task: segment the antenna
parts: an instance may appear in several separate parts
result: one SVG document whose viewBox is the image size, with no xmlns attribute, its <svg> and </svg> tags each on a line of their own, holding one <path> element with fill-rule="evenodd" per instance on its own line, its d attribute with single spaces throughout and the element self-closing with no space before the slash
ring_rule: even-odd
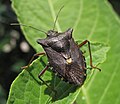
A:
<svg viewBox="0 0 120 104">
<path fill-rule="evenodd" d="M 19 26 L 23 26 L 31 28 L 35 30 L 40 31 L 46 34 L 47 36 L 47 33 L 39 29 L 32 26 L 23 24 L 16 23 L 12 23 L 9 25 Z"/>
<path fill-rule="evenodd" d="M 55 28 L 55 27 L 59 14 L 63 8 L 65 6 L 63 5 L 58 12 L 53 26 L 53 32 Z"/>
</svg>

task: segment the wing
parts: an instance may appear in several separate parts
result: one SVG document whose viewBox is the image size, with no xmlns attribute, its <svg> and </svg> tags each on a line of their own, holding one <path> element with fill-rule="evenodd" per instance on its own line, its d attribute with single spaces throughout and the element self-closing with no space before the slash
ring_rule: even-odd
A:
<svg viewBox="0 0 120 104">
<path fill-rule="evenodd" d="M 86 64 L 84 56 L 83 57 L 82 52 L 78 47 L 76 43 L 75 43 L 73 39 L 71 39 L 70 42 L 70 48 L 71 58 L 73 59 L 73 63 L 79 66 L 79 69 L 82 70 L 86 69 Z"/>
<path fill-rule="evenodd" d="M 57 52 L 50 47 L 48 47 L 44 48 L 44 49 L 48 57 L 48 60 L 51 67 L 53 67 L 53 71 L 58 72 L 56 73 L 60 74 L 60 76 L 64 77 L 65 76 L 66 68 L 66 63 L 65 59 L 61 56 L 61 54 Z"/>
<path fill-rule="evenodd" d="M 70 42 L 70 49 L 71 57 L 73 61 L 74 62 L 70 63 L 72 64 L 66 67 L 66 70 L 69 69 L 70 69 L 67 74 L 67 77 L 69 78 L 67 78 L 69 82 L 73 83 L 77 85 L 80 85 L 81 86 L 84 82 L 86 78 L 86 64 L 84 56 L 83 57 L 82 52 L 78 47 L 76 43 L 75 43 L 73 39 L 71 39 Z"/>
<path fill-rule="evenodd" d="M 68 82 L 72 83 L 76 85 L 80 85 L 79 86 L 83 85 L 84 82 L 86 78 L 86 75 L 84 71 L 80 70 L 80 67 L 79 66 L 75 64 L 71 64 L 71 65 L 66 68 L 67 70 L 67 68 L 71 69 L 67 72 L 69 73 L 66 73 L 66 74 L 68 81 Z"/>
</svg>

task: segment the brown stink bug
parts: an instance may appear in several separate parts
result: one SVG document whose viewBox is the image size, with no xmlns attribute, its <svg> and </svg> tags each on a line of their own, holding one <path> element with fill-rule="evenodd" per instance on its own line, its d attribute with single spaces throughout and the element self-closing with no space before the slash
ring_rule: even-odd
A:
<svg viewBox="0 0 120 104">
<path fill-rule="evenodd" d="M 50 67 L 52 67 L 53 72 L 57 73 L 58 76 L 63 78 L 66 81 L 75 85 L 81 86 L 83 85 L 86 78 L 86 73 L 87 65 L 86 67 L 85 57 L 83 55 L 82 51 L 80 49 L 81 47 L 87 43 L 88 43 L 88 46 L 90 58 L 90 64 L 91 68 L 94 68 L 100 70 L 100 69 L 94 66 L 93 66 L 92 62 L 92 58 L 90 46 L 90 42 L 87 40 L 83 41 L 82 43 L 78 45 L 74 40 L 72 36 L 73 29 L 71 28 L 68 29 L 64 32 L 62 32 L 54 31 L 54 27 L 53 30 L 49 30 L 46 34 L 46 32 L 43 32 L 48 36 L 44 39 L 38 39 L 37 42 L 38 44 L 42 45 L 43 48 L 45 52 L 35 54 L 30 61 L 30 62 L 27 66 L 21 67 L 23 68 L 27 68 L 30 64 L 34 58 L 35 56 L 46 55 L 48 59 L 48 65 L 42 70 L 38 76 L 40 80 L 46 84 L 49 88 L 49 86 L 46 82 L 41 79 L 41 75 L 43 75 L 46 70 Z M 54 25 L 55 28 L 55 25 L 58 15 L 57 16 Z M 60 11 L 62 9 L 61 7 Z M 59 14 L 60 10 L 58 13 Z M 31 27 L 30 25 L 29 27 Z"/>
</svg>

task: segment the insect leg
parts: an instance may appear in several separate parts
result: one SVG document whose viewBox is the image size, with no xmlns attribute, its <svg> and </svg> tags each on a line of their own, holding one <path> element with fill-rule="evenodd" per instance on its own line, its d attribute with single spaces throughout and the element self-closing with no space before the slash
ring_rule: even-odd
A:
<svg viewBox="0 0 120 104">
<path fill-rule="evenodd" d="M 87 40 L 84 41 L 80 44 L 78 46 L 79 48 L 86 44 L 87 42 L 88 44 L 88 46 L 90 58 L 90 64 L 91 68 L 98 69 L 100 72 L 101 70 L 102 69 L 95 67 L 97 66 L 93 66 L 92 61 L 92 56 L 91 51 L 90 42 Z"/>
<path fill-rule="evenodd" d="M 55 96 L 57 92 L 55 91 L 57 90 L 55 90 L 44 81 L 41 77 L 49 67 L 49 63 L 40 73 L 38 76 L 39 79 L 50 89 L 52 89 L 50 90 L 55 92 Z"/>
<path fill-rule="evenodd" d="M 45 55 L 45 53 L 43 52 L 35 54 L 34 54 L 30 60 L 27 66 L 20 67 L 22 68 L 20 69 L 24 69 L 29 67 L 31 63 L 34 59 L 36 57 L 41 55 Z"/>
</svg>

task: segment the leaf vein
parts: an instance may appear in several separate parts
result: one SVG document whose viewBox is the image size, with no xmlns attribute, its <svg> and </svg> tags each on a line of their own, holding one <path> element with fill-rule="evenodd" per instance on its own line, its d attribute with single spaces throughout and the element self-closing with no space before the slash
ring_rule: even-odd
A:
<svg viewBox="0 0 120 104">
<path fill-rule="evenodd" d="M 115 103 L 113 104 L 119 104 L 120 98 L 120 92 L 118 96 L 116 99 Z"/>
<path fill-rule="evenodd" d="M 56 17 L 55 10 L 54 8 L 51 0 L 48 0 L 48 2 L 52 16 L 54 21 L 55 21 Z M 61 30 L 60 26 L 57 20 L 56 23 L 56 27 L 58 31 L 62 31 Z"/>
<path fill-rule="evenodd" d="M 86 104 L 90 104 L 90 100 L 87 92 L 86 91 L 85 87 L 83 85 L 82 87 L 82 91 L 86 99 Z"/>
<path fill-rule="evenodd" d="M 112 83 L 117 71 L 119 66 L 119 62 L 118 62 L 115 69 L 114 70 L 114 71 L 111 77 L 110 78 L 110 79 L 102 95 L 101 96 L 101 97 L 98 103 L 99 104 L 102 102 L 105 96 L 108 91 L 109 88 Z"/>
<path fill-rule="evenodd" d="M 40 86 L 39 97 L 39 104 L 40 104 L 41 98 L 41 92 L 42 86 Z"/>
<path fill-rule="evenodd" d="M 89 40 L 92 36 L 94 32 L 97 25 L 99 14 L 99 9 L 97 9 L 96 12 L 96 17 L 94 23 L 92 27 L 89 35 L 88 34 L 88 38 Z M 96 4 L 97 6 L 97 3 Z"/>
<path fill-rule="evenodd" d="M 75 22 L 74 27 L 73 25 L 74 30 L 74 32 L 81 18 L 83 7 L 83 2 L 84 1 L 80 0 L 80 6 L 79 10 L 78 17 Z"/>
</svg>

